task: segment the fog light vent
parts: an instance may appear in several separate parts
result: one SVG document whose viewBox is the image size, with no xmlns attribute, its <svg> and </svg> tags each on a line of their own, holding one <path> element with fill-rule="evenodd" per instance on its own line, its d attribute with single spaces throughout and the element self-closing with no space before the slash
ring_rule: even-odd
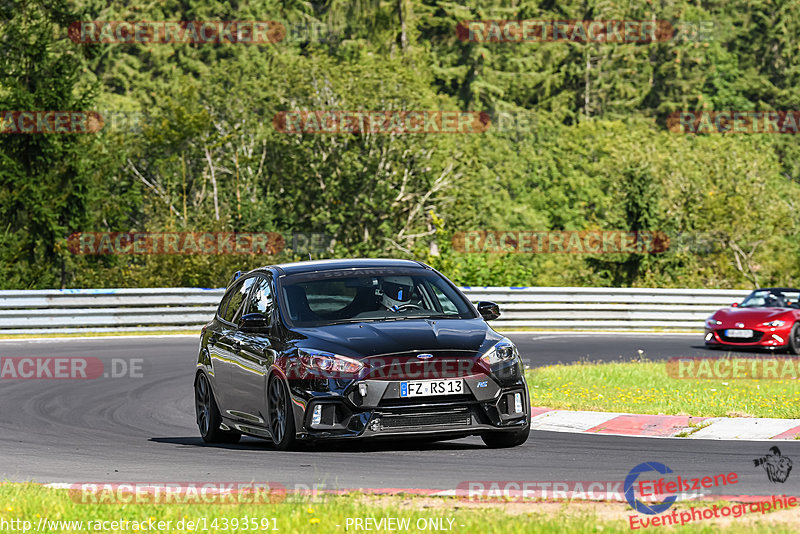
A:
<svg viewBox="0 0 800 534">
<path fill-rule="evenodd" d="M 522 404 L 521 393 L 515 393 L 514 396 L 514 412 L 517 413 L 522 413 L 523 409 L 522 408 Z"/>
<path fill-rule="evenodd" d="M 321 423 L 322 415 L 322 405 L 318 404 L 314 407 L 312 419 L 312 425 L 318 425 Z"/>
<path fill-rule="evenodd" d="M 359 393 L 361 397 L 366 397 L 368 392 L 368 385 L 369 384 L 361 382 L 363 383 L 359 383 L 358 387 Z"/>
</svg>

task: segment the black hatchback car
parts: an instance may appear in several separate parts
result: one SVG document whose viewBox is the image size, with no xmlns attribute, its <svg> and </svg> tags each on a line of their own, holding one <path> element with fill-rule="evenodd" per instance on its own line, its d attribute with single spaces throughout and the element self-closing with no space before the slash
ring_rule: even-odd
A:
<svg viewBox="0 0 800 534">
<path fill-rule="evenodd" d="M 203 328 L 194 382 L 197 424 L 205 442 L 236 442 L 244 434 L 271 440 L 277 449 L 288 450 L 299 440 L 348 439 L 407 436 L 440 439 L 479 435 L 489 447 L 510 447 L 525 443 L 530 431 L 530 402 L 522 364 L 516 346 L 485 323 L 499 316 L 497 304 L 480 301 L 476 309 L 451 281 L 424 263 L 404 260 L 355 259 L 302 262 L 270 266 L 233 276 L 213 320 Z"/>
</svg>

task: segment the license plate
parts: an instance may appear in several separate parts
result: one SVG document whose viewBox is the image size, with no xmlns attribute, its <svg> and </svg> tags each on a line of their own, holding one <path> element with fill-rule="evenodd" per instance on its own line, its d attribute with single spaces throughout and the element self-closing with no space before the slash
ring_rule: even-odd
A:
<svg viewBox="0 0 800 534">
<path fill-rule="evenodd" d="M 748 338 L 752 337 L 753 331 L 745 329 L 735 330 L 729 329 L 725 331 L 726 337 L 737 338 Z"/>
<path fill-rule="evenodd" d="M 463 394 L 463 380 L 433 380 L 429 381 L 400 382 L 400 397 L 409 397 Z"/>
</svg>

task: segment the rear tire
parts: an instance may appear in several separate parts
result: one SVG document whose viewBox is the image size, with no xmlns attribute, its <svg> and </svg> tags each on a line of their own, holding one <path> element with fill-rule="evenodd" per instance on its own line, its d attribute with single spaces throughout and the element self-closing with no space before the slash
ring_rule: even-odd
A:
<svg viewBox="0 0 800 534">
<path fill-rule="evenodd" d="M 282 380 L 277 376 L 273 376 L 270 380 L 268 390 L 268 402 L 269 428 L 275 448 L 281 451 L 287 451 L 292 449 L 295 444 L 295 424 L 288 390 Z"/>
<path fill-rule="evenodd" d="M 194 384 L 196 413 L 198 426 L 202 439 L 208 443 L 226 443 L 233 444 L 238 442 L 241 437 L 241 433 L 234 431 L 225 431 L 220 428 L 222 421 L 220 413 L 207 377 L 204 373 L 198 373 Z"/>
<path fill-rule="evenodd" d="M 800 354 L 800 323 L 795 323 L 790 333 L 789 340 L 789 352 L 796 355 Z"/>
</svg>

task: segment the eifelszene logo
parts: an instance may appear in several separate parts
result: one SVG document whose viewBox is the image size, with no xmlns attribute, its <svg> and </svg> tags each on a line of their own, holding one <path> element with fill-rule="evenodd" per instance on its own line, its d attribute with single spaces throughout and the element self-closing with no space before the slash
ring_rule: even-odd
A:
<svg viewBox="0 0 800 534">
<path fill-rule="evenodd" d="M 650 515 L 662 513 L 671 507 L 677 499 L 677 495 L 672 495 L 668 497 L 660 504 L 645 504 L 636 498 L 635 490 L 636 482 L 640 474 L 646 472 L 655 471 L 661 474 L 672 473 L 672 470 L 664 464 L 657 462 L 645 462 L 634 467 L 627 476 L 624 482 L 624 495 L 630 506 L 638 512 Z"/>
<path fill-rule="evenodd" d="M 668 480 L 663 477 L 657 479 L 645 480 L 639 480 L 641 474 L 653 471 L 663 475 L 673 473 L 670 468 L 660 462 L 645 462 L 634 467 L 626 477 L 623 487 L 626 500 L 637 512 L 648 515 L 655 515 L 664 512 L 674 504 L 680 494 L 682 499 L 687 497 L 686 492 L 698 491 L 738 483 L 738 475 L 733 472 L 695 478 L 685 478 L 679 475 L 673 480 Z M 637 488 L 639 497 L 648 498 L 653 501 L 662 501 L 645 503 L 637 498 Z"/>
</svg>

